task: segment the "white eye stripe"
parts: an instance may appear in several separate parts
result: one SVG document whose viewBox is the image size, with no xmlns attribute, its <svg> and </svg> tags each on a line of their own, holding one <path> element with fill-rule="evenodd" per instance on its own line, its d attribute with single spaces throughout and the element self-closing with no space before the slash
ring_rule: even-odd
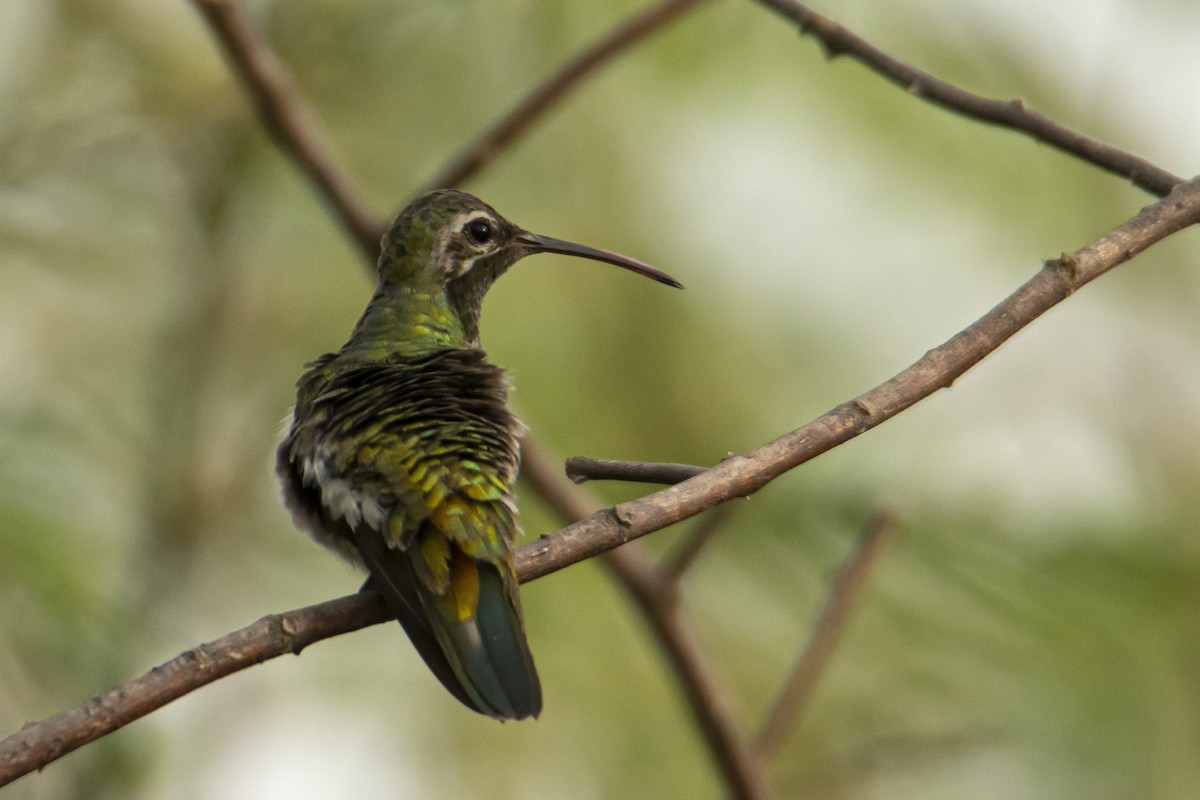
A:
<svg viewBox="0 0 1200 800">
<path fill-rule="evenodd" d="M 457 220 L 460 228 L 465 225 L 476 220 L 481 219 L 494 223 L 494 218 L 489 212 L 482 210 L 475 210 L 473 211 L 460 213 L 461 220 Z"/>
<path fill-rule="evenodd" d="M 455 219 L 452 225 L 447 226 L 452 230 L 461 232 L 465 230 L 467 226 L 474 222 L 481 220 L 488 223 L 495 229 L 496 223 L 494 216 L 483 210 L 477 210 L 473 211 L 460 213 Z"/>
<path fill-rule="evenodd" d="M 498 222 L 495 216 L 484 211 L 475 211 L 462 216 L 461 220 L 455 220 L 460 223 L 459 229 L 469 245 L 479 248 L 491 245 L 498 226 Z"/>
</svg>

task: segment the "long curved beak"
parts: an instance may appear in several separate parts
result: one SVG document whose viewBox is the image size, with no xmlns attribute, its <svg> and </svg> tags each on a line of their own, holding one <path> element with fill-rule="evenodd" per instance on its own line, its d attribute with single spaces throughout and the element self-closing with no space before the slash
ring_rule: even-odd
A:
<svg viewBox="0 0 1200 800">
<path fill-rule="evenodd" d="M 669 286 L 682 289 L 682 284 L 672 277 L 652 266 L 643 262 L 614 252 L 536 234 L 525 231 L 516 237 L 519 242 L 530 249 L 531 253 L 547 252 L 579 257 L 604 262 L 624 268 Z"/>
</svg>

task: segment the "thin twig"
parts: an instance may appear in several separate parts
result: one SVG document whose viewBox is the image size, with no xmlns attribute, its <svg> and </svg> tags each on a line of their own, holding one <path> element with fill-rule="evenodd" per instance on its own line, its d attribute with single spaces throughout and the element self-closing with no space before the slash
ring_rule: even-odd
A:
<svg viewBox="0 0 1200 800">
<path fill-rule="evenodd" d="M 583 456 L 575 456 L 567 459 L 565 467 L 566 476 L 573 482 L 579 484 L 592 480 L 610 480 L 673 485 L 703 472 L 707 468 L 692 465 L 661 462 L 642 462 L 599 459 Z"/>
<path fill-rule="evenodd" d="M 656 567 L 642 548 L 634 549 L 640 542 L 635 541 L 605 554 L 604 563 L 625 588 L 650 626 L 668 658 L 732 796 L 737 800 L 766 800 L 770 795 L 762 766 L 733 725 L 734 712 L 731 699 L 712 673 L 686 618 L 678 606 L 675 581 L 660 568 Z"/>
<path fill-rule="evenodd" d="M 422 191 L 460 186 L 489 164 L 593 74 L 620 55 L 697 5 L 701 0 L 664 0 L 632 15 L 561 66 L 556 72 L 530 92 L 471 144 L 455 157 L 424 185 Z"/>
<path fill-rule="evenodd" d="M 761 760 L 766 761 L 773 757 L 806 712 L 819 679 L 829 661 L 855 602 L 859 598 L 867 576 L 884 544 L 896 528 L 896 514 L 884 508 L 871 516 L 859 537 L 855 549 L 841 567 L 833 580 L 823 609 L 794 667 L 767 716 L 754 742 L 755 751 Z"/>
<path fill-rule="evenodd" d="M 262 125 L 276 143 L 314 185 L 319 196 L 327 203 L 343 229 L 348 233 L 372 265 L 377 257 L 382 230 L 335 164 L 331 148 L 308 107 L 299 100 L 290 76 L 274 53 L 251 27 L 235 0 L 190 0 L 206 20 L 238 77 Z"/>
<path fill-rule="evenodd" d="M 713 675 L 695 637 L 675 601 L 675 579 L 653 565 L 651 555 L 634 540 L 603 554 L 601 562 L 624 588 L 639 608 L 667 658 L 731 796 L 743 800 L 764 800 L 769 797 L 764 774 L 737 728 L 730 700 Z M 521 476 L 551 507 L 564 523 L 583 519 L 600 504 L 587 491 L 564 481 L 555 464 L 560 463 L 546 449 L 527 438 L 523 443 Z M 540 546 L 544 538 L 529 547 Z"/>
<path fill-rule="evenodd" d="M 687 534 L 678 547 L 667 559 L 663 568 L 669 580 L 676 584 L 691 567 L 702 552 L 724 526 L 737 506 L 731 502 L 719 505 L 706 512 L 698 521 L 695 528 Z"/>
<path fill-rule="evenodd" d="M 763 5 L 796 23 L 802 32 L 817 37 L 828 59 L 846 54 L 911 94 L 951 111 L 985 122 L 1025 133 L 1042 142 L 1129 180 L 1141 188 L 1160 197 L 1167 195 L 1182 179 L 1146 160 L 1071 129 L 1029 108 L 1021 100 L 998 100 L 971 93 L 931 75 L 887 53 L 831 19 L 816 12 L 798 0 L 757 0 Z"/>
<path fill-rule="evenodd" d="M 540 540 L 522 554 L 536 574 L 540 564 L 557 564 L 568 549 L 571 557 L 593 555 L 687 518 L 729 499 L 748 496 L 789 470 L 877 426 L 952 383 L 1028 324 L 1083 286 L 1175 232 L 1200 221 L 1200 177 L 1187 182 L 1101 239 L 1049 263 L 1038 273 L 980 319 L 884 383 L 795 430 L 742 455 L 730 457 L 701 474 L 673 486 L 593 514 L 564 529 L 571 536 Z"/>
</svg>

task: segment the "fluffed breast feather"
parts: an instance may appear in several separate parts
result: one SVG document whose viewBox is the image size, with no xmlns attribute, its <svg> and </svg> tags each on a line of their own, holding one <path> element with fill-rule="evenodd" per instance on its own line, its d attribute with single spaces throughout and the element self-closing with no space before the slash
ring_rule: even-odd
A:
<svg viewBox="0 0 1200 800">
<path fill-rule="evenodd" d="M 299 383 L 299 398 L 290 431 L 278 448 L 277 469 L 288 504 L 297 523 L 321 543 L 358 562 L 344 528 L 365 525 L 379 533 L 391 547 L 405 548 L 427 522 L 460 545 L 467 554 L 488 560 L 501 557 L 516 535 L 517 526 L 512 492 L 518 465 L 518 442 L 524 428 L 506 407 L 507 386 L 503 370 L 487 363 L 481 350 L 446 349 L 421 357 L 333 369 L 334 354 L 315 361 Z"/>
</svg>

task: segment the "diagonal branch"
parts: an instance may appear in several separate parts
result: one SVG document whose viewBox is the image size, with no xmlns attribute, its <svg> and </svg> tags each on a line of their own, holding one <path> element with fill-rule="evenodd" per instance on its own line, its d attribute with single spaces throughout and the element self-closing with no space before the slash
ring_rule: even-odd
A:
<svg viewBox="0 0 1200 800">
<path fill-rule="evenodd" d="M 240 670 L 290 652 L 296 654 L 313 642 L 386 621 L 391 618 L 378 595 L 362 593 L 295 610 L 268 616 L 219 639 L 198 646 L 74 708 L 63 711 L 40 721 L 27 723 L 20 731 L 0 741 L 0 787 L 148 714 L 190 692 Z"/>
<path fill-rule="evenodd" d="M 460 186 L 489 164 L 599 69 L 697 5 L 701 0 L 663 0 L 655 5 L 643 9 L 620 23 L 608 33 L 577 54 L 564 64 L 552 75 L 530 92 L 426 183 L 421 192 L 442 188 Z"/>
<path fill-rule="evenodd" d="M 807 424 L 745 454 L 726 459 L 714 467 L 679 484 L 593 514 L 519 549 L 516 562 L 523 583 L 612 549 L 733 498 L 751 495 L 785 472 L 882 423 L 953 382 L 1025 326 L 1078 289 L 1166 237 L 1200 221 L 1200 177 L 1186 183 L 1103 238 L 1052 262 L 979 320 L 889 380 Z M 0 742 L 0 787 L 213 680 L 285 652 L 295 652 L 314 641 L 384 620 L 377 598 L 362 593 L 270 618 L 188 653 L 77 708 L 29 725 Z M 567 502 L 561 488 L 546 490 L 553 502 Z M 167 692 L 160 684 L 168 678 L 175 688 Z M 536 465 L 525 477 L 538 481 Z"/>
<path fill-rule="evenodd" d="M 1083 286 L 1175 232 L 1200 221 L 1200 177 L 1180 185 L 1167 197 L 1152 205 L 1101 239 L 1051 262 L 983 317 L 885 382 L 807 424 L 749 452 L 726 459 L 710 469 L 673 486 L 593 514 L 564 529 L 570 536 L 545 538 L 522 550 L 521 557 L 537 575 L 541 565 L 553 564 L 568 554 L 585 558 L 687 518 L 724 501 L 754 493 L 785 472 L 885 422 L 953 382 L 1024 327 Z"/>
<path fill-rule="evenodd" d="M 263 126 L 277 145 L 311 181 L 319 197 L 325 201 L 343 228 L 373 265 L 377 256 L 382 230 L 334 162 L 331 145 L 321 133 L 316 118 L 298 98 L 289 74 L 274 53 L 251 28 L 235 0 L 190 0 L 205 19 L 242 84 L 246 94 Z"/>
<path fill-rule="evenodd" d="M 650 554 L 636 542 L 629 542 L 622 548 L 609 550 L 602 557 L 602 563 L 625 589 L 639 609 L 662 647 L 731 796 L 740 800 L 765 800 L 769 797 L 764 774 L 737 728 L 729 699 L 708 667 L 708 663 L 675 600 L 673 576 L 653 564 Z M 522 477 L 552 508 L 564 523 L 580 520 L 600 504 L 589 493 L 567 482 L 554 466 L 560 461 L 526 438 L 522 448 Z M 542 538 L 528 548 L 546 540 Z"/>
<path fill-rule="evenodd" d="M 724 503 L 713 508 L 703 515 L 694 529 L 689 532 L 676 549 L 663 564 L 667 579 L 675 583 L 679 582 L 696 561 L 704 550 L 726 523 L 736 507 L 733 503 Z"/>
<path fill-rule="evenodd" d="M 378 227 L 367 238 L 363 232 L 373 227 L 363 214 L 348 214 L 347 209 L 361 207 L 339 173 L 316 145 L 312 116 L 288 88 L 290 81 L 267 45 L 253 35 L 239 12 L 226 0 L 193 0 L 209 20 L 252 99 L 265 127 L 272 131 L 284 152 L 311 176 L 317 189 L 336 211 L 340 223 L 354 235 L 369 263 L 377 253 Z M 700 0 L 666 0 L 626 21 L 572 60 L 490 130 L 449 169 L 458 175 L 435 180 L 455 184 L 481 169 L 593 72 L 695 5 Z M 749 753 L 720 708 L 694 709 L 732 791 L 739 797 L 758 798 L 763 796 Z M 697 703 L 718 695 L 704 670 L 695 644 L 679 626 L 654 626 L 669 655 L 690 700 Z M 575 521 L 596 504 L 570 510 L 566 483 L 526 440 L 523 460 L 526 479 L 533 473 L 551 477 L 534 486 L 567 522 Z M 631 552 L 627 557 L 607 559 L 606 565 L 630 589 L 635 555 Z"/>
<path fill-rule="evenodd" d="M 893 397 L 887 390 L 898 378 L 757 451 L 721 465 L 677 487 L 588 517 L 519 551 L 518 566 L 523 580 L 529 580 L 663 526 L 672 515 L 682 518 L 730 497 L 755 491 L 782 472 L 903 410 L 925 394 L 909 399 Z M 264 43 L 255 38 L 230 0 L 192 0 L 218 36 L 262 121 L 277 143 L 309 178 L 370 262 L 375 257 L 379 229 L 333 163 L 311 117 L 295 96 L 283 68 Z M 485 166 L 598 67 L 690 7 L 697 0 L 667 0 L 631 20 L 571 62 L 506 116 L 433 182 L 458 183 Z M 692 642 L 678 625 L 661 629 L 658 618 L 648 617 L 670 657 L 732 791 L 739 796 L 754 797 L 763 783 L 722 706 L 710 700 L 712 684 Z M 650 562 L 633 554 L 606 558 L 606 562 L 638 600 L 638 569 Z M 37 724 L 0 744 L 0 783 L 4 783 L 11 744 L 18 752 L 37 742 Z M 352 616 L 360 612 L 362 625 L 377 621 L 378 603 L 365 594 L 338 600 Z M 228 653 L 235 659 L 227 671 L 243 668 L 271 656 L 245 658 L 253 649 L 239 644 Z M 322 636 L 314 635 L 297 645 L 298 640 L 275 637 L 276 654 L 293 651 Z M 945 370 L 949 381 L 983 357 L 967 347 L 963 365 Z M 147 693 L 162 697 L 160 705 L 174 698 L 127 686 L 110 693 L 119 700 Z M 129 721 L 118 714 L 104 731 L 86 720 L 78 726 L 92 732 L 92 739 Z M 551 503 L 569 487 L 560 479 L 538 489 Z M 1044 311 L 1084 281 L 1067 280 L 1063 294 L 1045 305 Z M 1072 272 L 1079 263 L 1065 257 L 1055 272 Z M 948 359 L 960 357 L 952 342 L 939 348 Z M 536 472 L 540 458 L 526 454 L 526 472 Z M 219 675 L 189 668 L 179 670 L 180 675 Z M 911 389 L 907 380 L 891 388 L 902 395 Z M 937 389 L 915 381 L 916 392 L 931 393 Z M 269 640 L 278 626 L 267 624 L 261 634 Z M 779 2 L 777 10 L 801 8 L 798 4 Z M 326 636 L 352 629 L 332 627 Z M 822 39 L 830 53 L 834 37 Z M 312 609 L 319 617 L 326 605 Z M 911 369 L 924 366 L 928 356 Z M 996 347 L 1011 331 L 995 341 Z"/>
<path fill-rule="evenodd" d="M 846 54 L 911 94 L 951 111 L 985 122 L 1028 134 L 1035 139 L 1127 179 L 1139 187 L 1159 197 L 1166 196 L 1182 179 L 1144 159 L 1073 130 L 1029 108 L 1020 100 L 997 100 L 974 94 L 933 76 L 885 52 L 835 21 L 816 12 L 798 0 L 757 0 L 763 5 L 797 24 L 801 31 L 817 38 L 828 58 Z"/>
<path fill-rule="evenodd" d="M 686 617 L 679 607 L 674 579 L 653 563 L 639 541 L 605 553 L 604 562 L 627 591 L 656 636 L 677 676 L 689 705 L 705 737 L 733 797 L 737 800 L 765 800 L 770 797 L 763 771 L 753 752 L 733 725 L 734 714 L 731 699 L 712 673 Z"/>
<path fill-rule="evenodd" d="M 823 609 L 802 652 L 755 739 L 755 751 L 761 760 L 772 758 L 807 710 L 818 681 L 833 652 L 854 603 L 858 598 L 879 552 L 896 528 L 895 512 L 884 509 L 873 514 L 860 535 L 856 546 L 833 580 Z"/>
</svg>

